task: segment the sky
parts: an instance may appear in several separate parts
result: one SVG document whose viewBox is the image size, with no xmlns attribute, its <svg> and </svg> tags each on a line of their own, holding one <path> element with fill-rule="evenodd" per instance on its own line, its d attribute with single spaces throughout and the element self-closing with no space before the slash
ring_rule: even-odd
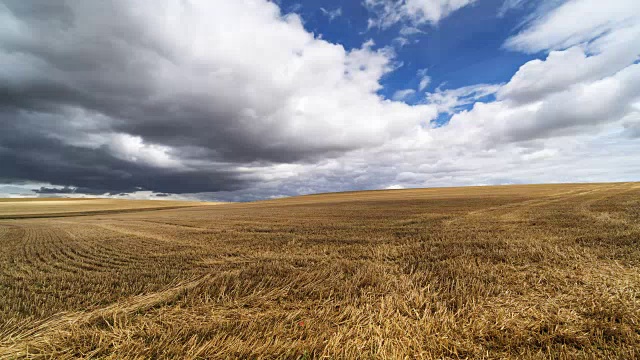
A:
<svg viewBox="0 0 640 360">
<path fill-rule="evenodd" d="M 102 196 L 132 198 L 248 201 L 314 193 L 353 190 L 534 183 L 640 181 L 640 0 L 359 0 L 355 1 L 243 0 L 122 0 L 100 1 L 0 0 L 0 197 Z"/>
</svg>

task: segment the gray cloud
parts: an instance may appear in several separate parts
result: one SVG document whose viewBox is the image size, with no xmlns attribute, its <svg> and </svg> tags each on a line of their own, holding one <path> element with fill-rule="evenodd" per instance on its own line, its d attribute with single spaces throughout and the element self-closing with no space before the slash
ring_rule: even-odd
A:
<svg viewBox="0 0 640 360">
<path fill-rule="evenodd" d="M 400 118 L 394 121 L 397 106 L 383 102 L 376 94 L 380 77 L 389 70 L 390 53 L 364 47 L 350 52 L 307 33 L 296 15 L 282 16 L 274 3 L 206 2 L 196 4 L 75 1 L 58 2 L 9 0 L 0 4 L 0 17 L 3 29 L 0 33 L 0 119 L 4 130 L 0 138 L 0 164 L 4 181 L 34 181 L 76 187 L 86 193 L 129 192 L 141 189 L 159 192 L 180 193 L 238 189 L 260 179 L 251 174 L 251 167 L 282 163 L 309 162 L 382 143 L 409 122 L 418 122 L 426 110 L 402 105 Z M 247 27 L 229 39 L 228 27 Z"/>
<path fill-rule="evenodd" d="M 633 138 L 640 138 L 640 114 L 636 114 L 638 115 L 638 119 L 636 121 L 632 122 L 628 122 L 624 124 L 625 133 L 628 137 Z"/>
<path fill-rule="evenodd" d="M 210 191 L 235 190 L 247 185 L 247 181 L 240 178 L 238 174 L 228 169 L 184 170 L 151 166 L 118 158 L 104 145 L 92 148 L 71 145 L 48 135 L 53 135 L 54 129 L 48 128 L 46 124 L 39 124 L 9 111 L 0 118 L 0 124 L 4 131 L 0 135 L 0 182 L 9 183 L 27 180 L 36 182 L 67 185 L 77 187 L 76 193 L 94 194 L 132 192 L 143 190 L 174 193 L 190 193 Z"/>
</svg>

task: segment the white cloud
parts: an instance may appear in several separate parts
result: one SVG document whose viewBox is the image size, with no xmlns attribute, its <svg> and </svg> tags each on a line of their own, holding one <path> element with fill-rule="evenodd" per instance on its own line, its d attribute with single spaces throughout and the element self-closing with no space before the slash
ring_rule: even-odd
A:
<svg viewBox="0 0 640 360">
<path fill-rule="evenodd" d="M 391 190 L 395 190 L 404 189 L 404 186 L 396 184 L 395 185 L 391 185 L 384 188 L 384 189 Z"/>
<path fill-rule="evenodd" d="M 141 137 L 137 136 L 132 136 L 128 134 L 113 134 L 109 137 L 107 145 L 114 155 L 122 159 L 134 162 L 142 162 L 146 164 L 158 167 L 164 167 L 178 169 L 184 169 L 183 165 L 169 154 L 170 148 L 166 146 L 145 143 Z"/>
<path fill-rule="evenodd" d="M 603 124 L 615 124 L 634 111 L 631 104 L 640 99 L 640 63 L 628 67 L 610 77 L 590 82 L 575 84 L 562 91 L 550 94 L 539 100 L 527 103 L 515 103 L 508 98 L 490 103 L 476 103 L 472 110 L 455 114 L 444 131 L 459 135 L 459 142 L 474 138 L 476 142 L 484 142 L 487 147 L 497 144 L 568 135 L 576 135 L 581 133 L 598 131 Z"/>
<path fill-rule="evenodd" d="M 412 25 L 407 29 L 414 29 L 418 26 L 428 23 L 435 25 L 441 20 L 457 10 L 475 2 L 475 0 L 403 0 L 399 1 L 393 0 L 365 0 L 364 5 L 376 14 L 376 18 L 370 21 L 369 26 L 379 26 L 385 28 L 399 22 L 406 22 Z M 406 30 L 407 33 L 413 30 Z"/>
<path fill-rule="evenodd" d="M 504 0 L 504 1 L 501 7 L 499 8 L 498 13 L 498 17 L 504 17 L 508 12 L 522 7 L 528 0 Z"/>
<path fill-rule="evenodd" d="M 342 9 L 343 8 L 339 7 L 333 10 L 328 10 L 324 8 L 321 7 L 320 9 L 324 15 L 328 17 L 329 21 L 332 21 L 338 17 L 342 16 Z"/>
<path fill-rule="evenodd" d="M 431 77 L 427 75 L 427 69 L 422 69 L 417 72 L 417 74 L 420 79 L 418 90 L 421 91 L 425 90 L 427 87 L 431 82 Z"/>
<path fill-rule="evenodd" d="M 535 52 L 550 49 L 565 49 L 578 44 L 584 43 L 597 38 L 629 27 L 637 28 L 639 24 L 640 12 L 640 2 L 636 0 L 615 0 L 611 1 L 593 0 L 570 0 L 549 12 L 542 14 L 533 20 L 530 26 L 506 42 L 506 46 L 510 48 L 528 52 Z M 637 29 L 632 32 L 637 35 Z"/>
<path fill-rule="evenodd" d="M 507 45 L 525 50 L 552 50 L 558 47 L 571 46 L 565 50 L 551 51 L 545 60 L 533 60 L 523 65 L 507 84 L 497 91 L 497 102 L 484 105 L 479 104 L 471 111 L 454 116 L 452 123 L 463 121 L 486 127 L 482 132 L 510 141 L 531 138 L 571 134 L 583 131 L 593 131 L 605 124 L 615 124 L 632 117 L 637 110 L 633 105 L 640 97 L 640 65 L 634 64 L 640 57 L 640 3 L 633 1 L 596 2 L 589 0 L 574 0 L 566 3 L 541 16 L 519 34 L 507 41 Z M 569 21 L 577 17 L 582 21 Z"/>
<path fill-rule="evenodd" d="M 387 163 L 388 173 L 377 177 L 389 183 L 409 187 L 467 184 L 493 184 L 497 183 L 634 180 L 640 174 L 640 164 L 631 159 L 640 149 L 637 141 L 640 118 L 640 38 L 637 34 L 640 16 L 636 16 L 631 20 L 620 21 L 606 3 L 571 1 L 543 13 L 518 35 L 508 42 L 509 47 L 519 43 L 523 52 L 530 49 L 551 51 L 545 59 L 532 61 L 523 65 L 506 85 L 484 84 L 449 90 L 438 89 L 427 95 L 427 102 L 437 106 L 439 111 L 453 113 L 449 124 L 385 143 L 376 156 L 376 161 Z M 565 6 L 574 9 L 589 8 L 594 14 L 601 10 L 610 21 L 606 22 L 607 31 L 604 35 L 583 24 L 576 26 L 566 12 Z M 546 26 L 557 18 L 561 13 L 567 26 Z M 613 7 L 627 6 L 627 12 L 634 12 L 637 5 L 616 3 Z M 587 19 L 587 23 L 598 26 L 603 22 Z M 473 105 L 472 109 L 460 111 L 462 105 Z M 557 39 L 545 43 L 538 39 Z M 494 102 L 488 95 L 496 95 Z M 628 14 L 623 18 L 632 19 Z"/>
<path fill-rule="evenodd" d="M 404 36 L 409 36 L 424 33 L 424 31 L 412 26 L 405 26 L 400 30 L 400 34 Z"/>
<path fill-rule="evenodd" d="M 555 149 L 541 149 L 543 150 L 539 150 L 531 152 L 526 152 L 522 155 L 522 159 L 525 161 L 534 161 L 551 158 L 558 155 L 558 151 Z"/>
<path fill-rule="evenodd" d="M 535 42 L 517 41 L 532 49 L 551 51 L 546 58 L 525 63 L 507 84 L 482 84 L 447 90 L 438 89 L 427 94 L 426 103 L 436 106 L 439 112 L 453 113 L 450 123 L 437 128 L 415 126 L 409 133 L 389 140 L 379 147 L 351 152 L 337 159 L 330 170 L 312 166 L 300 170 L 301 177 L 292 179 L 292 189 L 300 182 L 313 187 L 324 189 L 333 181 L 339 182 L 342 189 L 373 188 L 391 188 L 545 182 L 633 181 L 640 177 L 640 163 L 634 159 L 640 151 L 640 144 L 637 140 L 640 127 L 640 64 L 636 64 L 640 51 L 635 34 L 636 24 L 613 21 L 608 33 L 595 39 L 573 32 L 575 36 L 567 36 L 573 23 L 570 16 L 564 15 L 567 25 L 551 31 L 540 25 L 566 6 L 581 8 L 586 5 L 571 1 L 561 6 L 541 11 L 538 19 L 521 31 L 532 39 L 545 38 L 536 34 L 537 28 L 549 36 L 571 46 L 558 48 L 553 41 L 544 46 Z M 593 12 L 606 11 L 607 3 L 587 3 Z M 581 38 L 583 42 L 565 41 L 565 38 Z M 474 105 L 470 110 L 460 110 L 464 105 Z"/>
<path fill-rule="evenodd" d="M 410 43 L 410 42 L 407 38 L 403 37 L 395 37 L 392 41 L 395 46 L 401 48 Z"/>
<path fill-rule="evenodd" d="M 415 93 L 416 91 L 412 89 L 406 89 L 402 90 L 398 90 L 393 94 L 392 99 L 396 101 L 402 101 L 404 100 Z"/>
<path fill-rule="evenodd" d="M 523 65 L 513 77 L 498 93 L 498 99 L 509 99 L 520 102 L 529 102 L 537 100 L 552 93 L 563 91 L 571 86 L 585 82 L 594 81 L 610 76 L 632 64 L 640 52 L 640 47 L 633 47 L 636 45 L 640 46 L 640 36 L 637 41 L 633 41 L 618 49 L 608 49 L 604 52 L 596 55 L 589 55 L 585 53 L 585 47 L 578 45 L 563 51 L 552 51 L 545 60 L 533 60 Z"/>
<path fill-rule="evenodd" d="M 501 85 L 493 84 L 478 84 L 454 89 L 442 90 L 439 87 L 435 92 L 427 94 L 427 101 L 428 103 L 436 106 L 439 112 L 451 113 L 458 110 L 462 106 L 474 104 L 475 102 L 494 94 L 501 89 Z"/>
</svg>

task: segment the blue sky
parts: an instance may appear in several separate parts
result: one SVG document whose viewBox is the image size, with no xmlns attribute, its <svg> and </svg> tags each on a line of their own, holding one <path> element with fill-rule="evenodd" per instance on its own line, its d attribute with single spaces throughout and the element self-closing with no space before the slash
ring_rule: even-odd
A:
<svg viewBox="0 0 640 360">
<path fill-rule="evenodd" d="M 322 192 L 373 189 L 532 183 L 640 181 L 640 2 L 636 0 L 382 0 L 335 1 L 199 0 L 138 0 L 30 2 L 7 0 L 0 2 L 0 135 L 0 196 L 93 196 L 244 201 Z"/>
<path fill-rule="evenodd" d="M 279 2 L 284 12 L 292 12 L 301 15 L 307 30 L 332 42 L 341 44 L 348 49 L 357 48 L 370 39 L 375 42 L 375 47 L 392 46 L 397 55 L 395 60 L 403 64 L 382 80 L 384 88 L 379 92 L 386 97 L 391 98 L 395 91 L 410 88 L 418 89 L 420 78 L 415 75 L 424 68 L 432 80 L 426 90 L 459 88 L 470 85 L 484 83 L 500 83 L 508 81 L 521 65 L 529 60 L 541 57 L 545 54 L 527 54 L 503 48 L 503 44 L 509 37 L 514 35 L 531 12 L 531 6 L 526 4 L 509 10 L 507 14 L 500 14 L 505 0 L 483 0 L 463 8 L 443 19 L 436 25 L 427 25 L 416 28 L 421 32 L 402 36 L 402 28 L 410 27 L 403 23 L 398 23 L 386 28 L 376 26 L 368 28 L 368 21 L 373 14 L 362 2 L 356 1 L 347 2 L 326 0 L 303 3 L 297 1 L 283 0 Z M 411 103 L 425 100 L 417 94 L 407 99 Z M 399 38 L 406 39 L 406 44 L 399 43 Z"/>
</svg>

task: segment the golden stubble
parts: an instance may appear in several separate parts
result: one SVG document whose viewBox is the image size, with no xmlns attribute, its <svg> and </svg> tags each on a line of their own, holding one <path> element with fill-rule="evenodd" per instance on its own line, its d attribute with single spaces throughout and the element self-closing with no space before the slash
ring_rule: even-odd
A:
<svg viewBox="0 0 640 360">
<path fill-rule="evenodd" d="M 317 195 L 242 204 L 166 204 L 150 208 L 147 203 L 94 203 L 89 200 L 29 207 L 25 201 L 15 215 L 0 201 L 0 247 L 0 358 L 412 358 L 638 358 L 640 344 L 640 185 L 635 183 L 482 187 L 379 191 Z"/>
</svg>

